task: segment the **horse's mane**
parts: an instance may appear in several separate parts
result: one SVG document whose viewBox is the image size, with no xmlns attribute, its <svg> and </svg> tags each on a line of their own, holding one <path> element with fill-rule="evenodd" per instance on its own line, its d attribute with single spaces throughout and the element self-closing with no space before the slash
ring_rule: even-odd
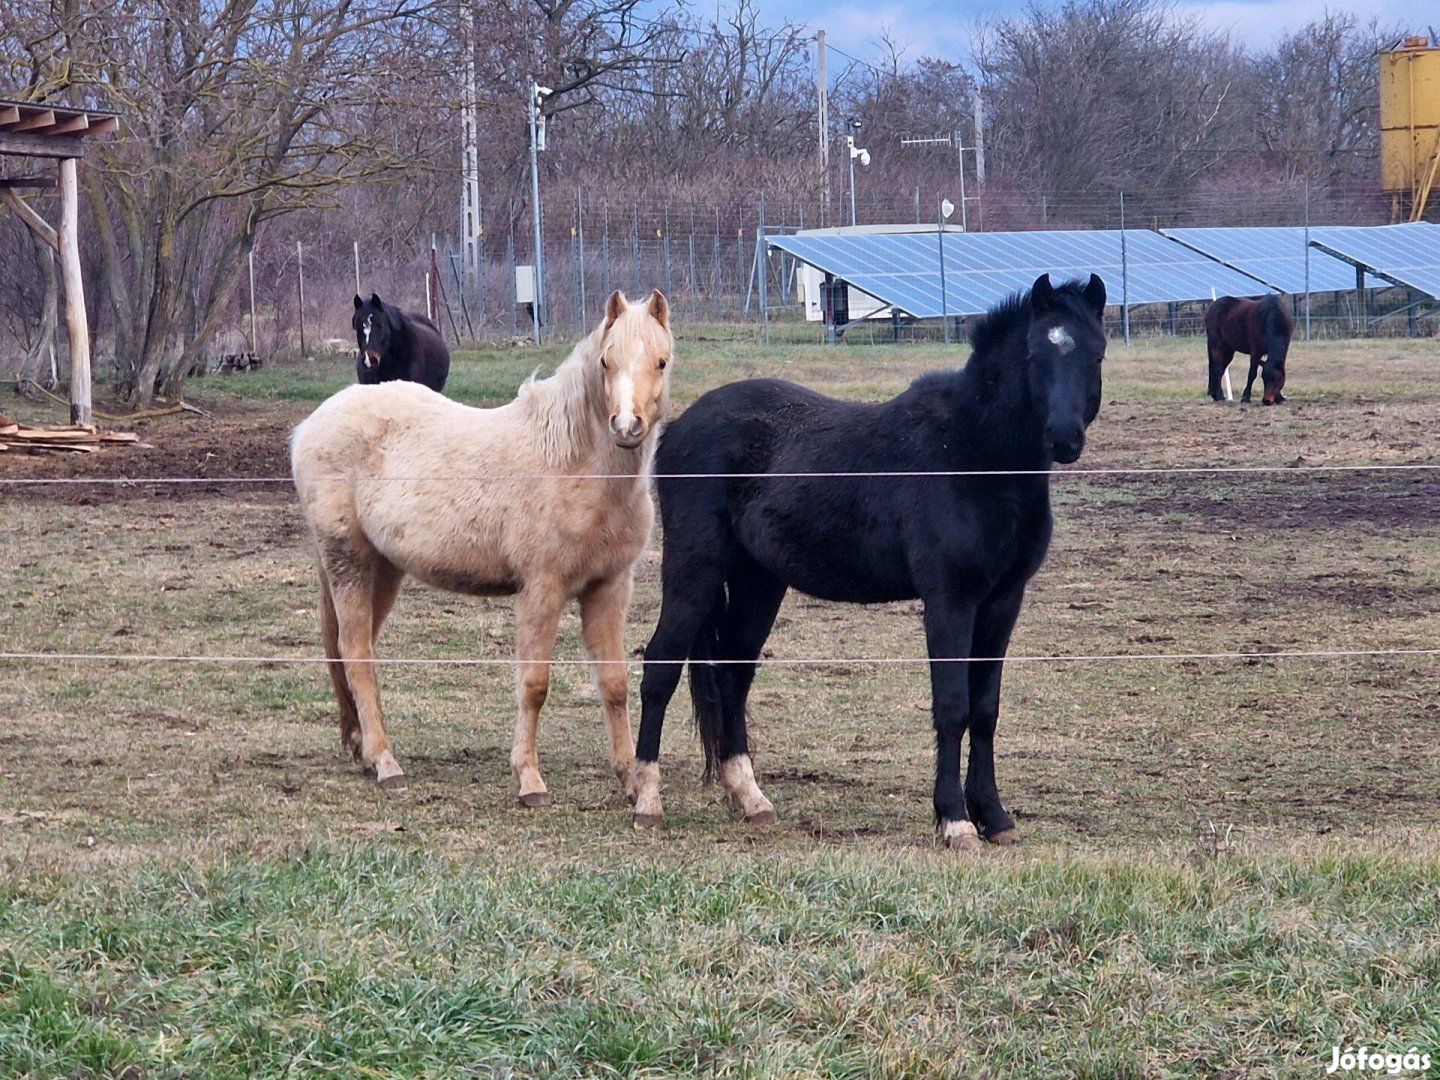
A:
<svg viewBox="0 0 1440 1080">
<path fill-rule="evenodd" d="M 998 305 L 990 309 L 971 326 L 969 336 L 973 353 L 977 355 L 988 355 L 1016 331 L 1028 328 L 1030 317 L 1030 291 L 1013 293 Z"/>
<path fill-rule="evenodd" d="M 1011 335 L 1028 330 L 1031 316 L 1031 290 L 1013 293 L 975 322 L 969 332 L 973 353 L 977 356 L 988 356 L 1004 343 Z M 1054 287 L 1053 294 L 1057 304 L 1063 304 L 1077 313 L 1093 314 L 1084 298 L 1085 281 L 1072 279 Z"/>
<path fill-rule="evenodd" d="M 564 362 L 548 378 L 540 379 L 535 372 L 520 387 L 518 398 L 532 424 L 539 447 L 546 460 L 557 468 L 562 468 L 593 445 L 594 417 L 604 410 L 595 407 L 604 392 L 600 366 L 596 361 L 603 335 L 598 328 L 578 343 Z"/>
</svg>

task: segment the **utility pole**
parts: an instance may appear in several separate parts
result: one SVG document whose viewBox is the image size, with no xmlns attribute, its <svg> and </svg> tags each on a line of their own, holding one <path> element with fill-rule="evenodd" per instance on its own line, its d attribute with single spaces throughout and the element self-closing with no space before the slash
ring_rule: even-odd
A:
<svg viewBox="0 0 1440 1080">
<path fill-rule="evenodd" d="M 461 110 L 462 134 L 462 181 L 461 230 L 464 276 L 478 290 L 482 272 L 479 241 L 482 225 L 479 177 L 478 126 L 478 99 L 474 10 L 472 0 L 461 0 L 465 59 L 465 96 Z"/>
<path fill-rule="evenodd" d="M 825 31 L 821 28 L 816 35 L 817 65 L 817 123 L 820 173 L 821 177 L 821 203 L 820 224 L 822 228 L 827 226 L 829 221 L 830 200 L 828 105 L 827 51 L 825 37 Z"/>
<path fill-rule="evenodd" d="M 850 200 L 850 223 L 853 228 L 857 224 L 856 213 L 855 163 L 858 158 L 862 166 L 868 166 L 870 162 L 869 150 L 856 146 L 856 138 L 861 128 L 861 120 L 852 116 L 846 123 L 851 132 L 845 136 L 849 162 Z"/>
<path fill-rule="evenodd" d="M 974 98 L 974 144 L 976 177 L 977 183 L 983 187 L 986 179 L 985 153 L 984 149 L 983 99 L 977 91 Z"/>
<path fill-rule="evenodd" d="M 554 92 L 550 88 L 541 86 L 532 79 L 530 83 L 529 106 L 530 158 L 532 181 L 532 202 L 534 233 L 534 319 L 534 342 L 540 344 L 544 306 L 543 283 L 543 245 L 538 177 L 538 152 L 544 148 L 545 130 L 545 120 L 541 112 L 542 103 Z"/>
</svg>

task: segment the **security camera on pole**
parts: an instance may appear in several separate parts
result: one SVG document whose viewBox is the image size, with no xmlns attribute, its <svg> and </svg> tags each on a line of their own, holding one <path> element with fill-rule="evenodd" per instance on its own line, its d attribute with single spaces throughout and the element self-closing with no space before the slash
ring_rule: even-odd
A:
<svg viewBox="0 0 1440 1080">
<path fill-rule="evenodd" d="M 856 147 L 856 137 L 861 127 L 861 122 L 858 118 L 852 117 L 847 120 L 847 126 L 852 130 L 846 136 L 846 143 L 849 159 L 850 199 L 850 217 L 852 227 L 856 225 L 855 163 L 858 158 L 862 166 L 868 166 L 870 162 L 870 155 L 867 149 Z"/>
<path fill-rule="evenodd" d="M 543 102 L 554 93 L 552 88 L 541 86 L 532 79 L 530 86 L 529 103 L 530 161 L 532 179 L 532 204 L 534 227 L 534 341 L 540 344 L 543 315 L 543 248 L 538 177 L 538 152 L 545 149 L 545 131 L 546 119 L 542 111 Z"/>
</svg>

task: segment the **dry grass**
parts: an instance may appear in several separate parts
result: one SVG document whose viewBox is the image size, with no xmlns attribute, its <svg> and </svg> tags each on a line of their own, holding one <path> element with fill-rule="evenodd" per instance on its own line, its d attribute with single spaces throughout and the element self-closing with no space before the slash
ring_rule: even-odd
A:
<svg viewBox="0 0 1440 1080">
<path fill-rule="evenodd" d="M 1018 856 L 991 851 L 968 870 L 930 848 L 928 696 L 924 667 L 869 667 L 844 658 L 923 656 L 916 604 L 845 608 L 791 596 L 768 647 L 771 656 L 840 658 L 822 667 L 764 669 L 752 697 L 758 768 L 782 824 L 761 834 L 737 826 L 698 781 L 699 751 L 677 707 L 663 747 L 669 827 L 638 837 L 603 763 L 601 710 L 580 668 L 561 669 L 541 726 L 541 759 L 557 805 L 538 814 L 515 807 L 507 760 L 513 676 L 507 667 L 393 667 L 382 672 L 382 694 L 410 792 L 387 798 L 339 753 L 328 682 L 317 666 L 0 662 L 0 855 L 16 883 L 1 898 L 0 974 L 0 1036 L 69 1010 L 87 977 L 63 928 L 117 909 L 142 930 L 165 921 L 184 882 L 258 890 L 244 925 L 284 921 L 298 962 L 339 965 L 358 947 L 348 916 L 288 911 L 286 895 L 329 897 L 353 876 L 379 921 L 386 903 L 402 905 L 400 932 L 459 914 L 472 888 L 502 919 L 540 918 L 557 891 L 574 888 L 582 941 L 550 922 L 479 951 L 507 975 L 489 992 L 509 1019 L 466 1051 L 392 1060 L 352 1047 L 377 1075 L 444 1075 L 459 1060 L 490 1063 L 478 1075 L 676 1075 L 1236 1076 L 1310 1074 L 1336 1040 L 1422 1037 L 1400 1003 L 1437 960 L 1418 908 L 1436 897 L 1388 892 L 1367 908 L 1363 882 L 1434 880 L 1440 825 L 1440 722 L 1434 658 L 1011 664 L 998 741 L 1000 783 L 1029 843 Z M 1440 646 L 1440 482 L 1431 473 L 1057 479 L 1057 542 L 1030 595 L 1011 654 L 1026 656 Z M 145 487 L 49 492 L 0 488 L 9 535 L 0 650 L 315 656 L 314 575 L 288 489 L 175 495 Z M 1086 466 L 1412 462 L 1440 461 L 1440 374 L 1433 342 L 1297 344 L 1290 363 L 1294 405 L 1272 409 L 1213 406 L 1203 399 L 1203 348 L 1190 341 L 1113 345 Z M 850 396 L 882 396 L 951 356 L 934 347 L 842 351 L 691 342 L 681 351 L 677 399 L 744 374 L 779 374 Z M 514 634 L 509 605 L 408 589 L 381 643 L 388 657 L 508 658 Z M 186 989 L 125 1021 L 122 1048 L 94 1060 L 140 1062 L 144 1075 L 280 1075 L 285 1055 L 243 1028 L 211 1074 L 193 1050 L 166 1059 L 153 1044 L 158 1029 L 202 1009 L 180 945 L 154 962 Z M 346 378 L 336 364 L 284 383 L 231 380 L 207 402 L 283 469 L 283 433 L 313 394 Z M 540 353 L 464 361 L 457 384 L 469 400 L 491 400 Z M 0 1067 L 47 1076 L 90 1067 L 56 1038 Z M 448 947 L 427 930 L 381 968 L 392 992 Z M 658 553 L 643 559 L 630 627 L 637 648 L 658 614 Z M 59 988 L 19 1009 L 15 964 Z M 1368 971 L 1342 1008 L 1325 995 L 1353 962 Z M 668 1019 L 621 1017 L 640 984 Z M 593 1047 L 575 1033 L 607 1026 L 640 1042 Z M 160 449 L 134 466 L 163 473 L 168 426 L 149 431 Z M 132 962 L 105 946 L 97 963 L 123 983 Z M 574 616 L 563 625 L 561 656 L 580 656 Z M 1166 911 L 1209 913 L 1166 926 Z M 793 1023 L 804 1047 L 777 1037 Z M 424 1042 L 411 1027 L 386 1038 Z"/>
</svg>

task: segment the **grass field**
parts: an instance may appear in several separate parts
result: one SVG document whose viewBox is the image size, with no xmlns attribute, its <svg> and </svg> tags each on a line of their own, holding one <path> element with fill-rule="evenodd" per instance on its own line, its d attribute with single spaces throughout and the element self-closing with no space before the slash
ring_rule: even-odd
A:
<svg viewBox="0 0 1440 1080">
<path fill-rule="evenodd" d="M 964 860 L 932 846 L 927 685 L 923 666 L 865 667 L 846 658 L 923 655 L 917 604 L 846 608 L 791 596 L 768 654 L 833 660 L 817 667 L 763 669 L 753 699 L 757 771 L 782 820 L 766 831 L 736 823 L 699 779 L 699 750 L 678 709 L 663 746 L 667 827 L 638 835 L 604 763 L 601 709 L 580 668 L 559 668 L 541 727 L 540 757 L 556 804 L 538 812 L 516 807 L 508 767 L 512 673 L 503 667 L 386 668 L 381 689 L 409 792 L 387 797 L 339 752 L 328 681 L 315 666 L 0 661 L 0 1077 L 993 1077 L 1294 1077 L 1323 1075 L 1335 1045 L 1440 1053 L 1440 660 L 1430 656 L 1011 664 L 996 747 L 1001 785 L 1027 843 Z M 1425 648 L 1440 644 L 1440 481 L 1430 472 L 1056 478 L 1057 540 L 1022 613 L 1012 656 Z M 289 487 L 256 485 L 0 487 L 7 529 L 2 651 L 314 657 L 314 572 Z M 1163 340 L 1110 347 L 1104 405 L 1081 466 L 1424 463 L 1440 462 L 1440 348 L 1434 340 L 1296 344 L 1284 408 L 1215 407 L 1203 398 L 1203 345 Z M 155 420 L 142 427 L 153 448 L 63 461 L 6 455 L 0 476 L 283 476 L 288 427 L 352 375 L 340 360 L 193 384 L 211 419 Z M 918 372 L 956 361 L 943 347 L 770 349 L 711 331 L 677 349 L 676 408 L 730 378 L 774 373 L 855 398 L 891 395 Z M 392 657 L 507 658 L 514 638 L 509 605 L 410 588 L 387 626 L 381 652 Z M 493 404 L 561 350 L 510 349 L 461 356 L 450 387 L 464 401 Z M 642 646 L 658 611 L 658 542 L 640 563 L 628 644 Z M 575 617 L 564 623 L 560 656 L 580 656 Z"/>
</svg>

